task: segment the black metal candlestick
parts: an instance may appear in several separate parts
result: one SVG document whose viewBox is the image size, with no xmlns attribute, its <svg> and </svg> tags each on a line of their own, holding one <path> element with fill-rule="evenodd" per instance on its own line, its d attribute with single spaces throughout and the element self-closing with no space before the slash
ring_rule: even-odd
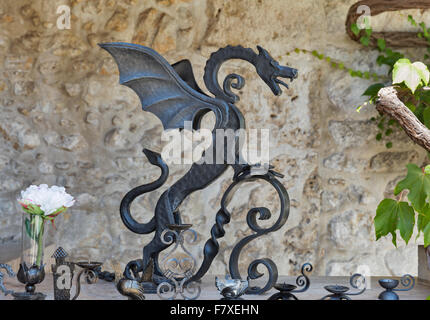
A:
<svg viewBox="0 0 430 320">
<path fill-rule="evenodd" d="M 81 276 L 84 275 L 84 278 L 87 284 L 93 284 L 97 282 L 98 278 L 97 274 L 95 270 L 103 265 L 103 263 L 99 262 L 85 261 L 81 261 L 83 262 L 76 262 L 75 264 L 82 268 L 78 274 L 76 280 L 76 291 L 74 296 L 71 300 L 76 300 L 78 297 L 80 293 L 81 288 L 80 279 L 81 281 Z"/>
<path fill-rule="evenodd" d="M 378 297 L 379 300 L 399 300 L 399 297 L 395 291 L 399 292 L 400 291 L 408 291 L 412 290 L 415 284 L 415 280 L 413 276 L 407 274 L 401 277 L 400 283 L 402 284 L 403 288 L 401 289 L 396 289 L 396 288 L 399 284 L 399 280 L 393 279 L 382 279 L 378 280 L 379 284 L 386 290 L 382 292 L 381 292 Z"/>
<path fill-rule="evenodd" d="M 299 300 L 293 293 L 301 293 L 307 291 L 310 285 L 310 281 L 306 274 L 307 273 L 312 272 L 313 268 L 310 263 L 305 263 L 301 269 L 301 274 L 296 280 L 296 285 L 288 284 L 282 283 L 284 284 L 277 284 L 273 287 L 280 292 L 278 292 L 271 296 L 268 300 Z"/>
<path fill-rule="evenodd" d="M 323 297 L 321 300 L 352 300 L 349 296 L 353 296 L 362 294 L 366 290 L 366 286 L 365 277 L 359 273 L 352 275 L 350 279 L 350 283 L 351 287 L 355 288 L 360 290 L 356 292 L 349 292 L 350 288 L 346 286 L 338 285 L 330 285 L 323 287 L 331 293 Z"/>
</svg>

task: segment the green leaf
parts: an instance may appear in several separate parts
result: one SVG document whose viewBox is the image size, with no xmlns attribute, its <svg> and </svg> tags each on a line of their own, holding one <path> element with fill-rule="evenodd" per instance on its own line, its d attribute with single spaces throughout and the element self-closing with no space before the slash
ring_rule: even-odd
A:
<svg viewBox="0 0 430 320">
<path fill-rule="evenodd" d="M 370 37 L 366 36 L 362 36 L 360 39 L 360 41 L 364 46 L 368 46 L 370 42 Z"/>
<path fill-rule="evenodd" d="M 398 202 L 392 199 L 384 199 L 378 206 L 374 220 L 376 237 L 377 241 L 381 237 L 390 234 L 392 235 L 392 242 L 396 247 L 396 230 L 399 230 L 401 236 L 407 244 L 412 235 L 415 222 L 415 216 L 414 209 L 406 202 Z"/>
<path fill-rule="evenodd" d="M 430 76 L 430 73 L 426 65 L 420 62 L 411 63 L 409 59 L 399 59 L 395 64 L 393 70 L 393 84 L 400 83 L 404 82 L 407 87 L 414 93 L 416 89 L 421 83 L 428 84 Z"/>
<path fill-rule="evenodd" d="M 357 24 L 355 23 L 354 22 L 351 26 L 351 30 L 355 36 L 359 36 L 358 35 L 360 32 L 360 30 Z"/>
<path fill-rule="evenodd" d="M 422 211 L 418 213 L 417 227 L 419 232 L 423 231 L 429 223 L 430 221 L 430 207 L 428 204 Z"/>
<path fill-rule="evenodd" d="M 429 198 L 430 194 L 430 175 L 424 174 L 422 170 L 418 166 L 414 164 L 408 164 L 407 166 L 408 172 L 406 177 L 397 184 L 394 190 L 394 194 L 397 195 L 405 189 L 409 190 L 408 198 L 411 203 L 416 210 L 420 212 L 424 210 Z"/>
<path fill-rule="evenodd" d="M 376 136 L 376 140 L 379 141 L 382 139 L 382 133 L 378 133 Z"/>
<path fill-rule="evenodd" d="M 429 244 L 430 246 L 430 223 L 428 223 L 424 229 L 423 231 L 424 235 L 424 245 L 426 248 Z"/>
<path fill-rule="evenodd" d="M 377 39 L 377 44 L 378 48 L 382 51 L 384 51 L 386 47 L 386 43 L 384 39 L 380 38 Z"/>
<path fill-rule="evenodd" d="M 36 238 L 34 237 L 34 233 L 32 231 L 30 220 L 31 219 L 25 218 L 25 228 L 28 235 L 31 239 L 32 239 Z"/>
<path fill-rule="evenodd" d="M 370 37 L 372 33 L 372 28 L 368 27 L 370 25 L 369 20 L 365 20 L 366 27 L 365 32 L 368 37 Z"/>
<path fill-rule="evenodd" d="M 430 128 L 430 107 L 428 107 L 424 109 L 423 114 L 423 122 L 426 127 Z"/>
<path fill-rule="evenodd" d="M 387 142 L 386 145 L 387 150 L 388 149 L 392 148 L 393 145 L 392 142 Z"/>
<path fill-rule="evenodd" d="M 380 91 L 379 90 L 386 86 L 382 83 L 377 83 L 369 86 L 362 95 L 365 96 L 369 96 L 373 97 L 378 95 L 376 94 Z"/>
<path fill-rule="evenodd" d="M 420 62 L 415 62 L 411 65 L 414 66 L 420 75 L 421 78 L 425 85 L 427 85 L 429 82 L 430 77 L 430 73 L 427 66 L 424 63 Z"/>
<path fill-rule="evenodd" d="M 408 20 L 411 24 L 413 26 L 417 27 L 417 23 L 416 22 L 412 16 L 413 15 L 408 15 Z"/>
<path fill-rule="evenodd" d="M 413 103 L 409 102 L 406 102 L 405 105 L 413 112 L 415 112 L 416 108 L 416 107 Z"/>
</svg>

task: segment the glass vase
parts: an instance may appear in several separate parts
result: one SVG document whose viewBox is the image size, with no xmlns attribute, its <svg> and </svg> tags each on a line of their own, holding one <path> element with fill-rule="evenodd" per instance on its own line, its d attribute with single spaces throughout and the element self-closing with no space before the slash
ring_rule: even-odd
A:
<svg viewBox="0 0 430 320">
<path fill-rule="evenodd" d="M 22 234 L 22 253 L 21 262 L 25 262 L 29 266 L 36 266 L 40 268 L 43 264 L 44 253 L 45 237 L 45 222 L 44 218 L 40 215 L 31 214 L 23 213 Z"/>
<path fill-rule="evenodd" d="M 32 214 L 24 212 L 22 222 L 22 251 L 20 267 L 17 276 L 18 280 L 22 283 L 26 285 L 26 292 L 14 294 L 15 298 L 20 299 L 44 299 L 45 295 L 41 293 L 35 293 L 35 285 L 42 282 L 45 277 L 44 265 L 43 261 L 44 257 L 44 253 L 46 221 L 42 215 Z"/>
</svg>

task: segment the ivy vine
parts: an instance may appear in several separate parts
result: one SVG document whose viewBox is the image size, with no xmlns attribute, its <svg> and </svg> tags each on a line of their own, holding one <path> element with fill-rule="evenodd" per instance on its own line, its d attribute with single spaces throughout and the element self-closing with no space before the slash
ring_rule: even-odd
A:
<svg viewBox="0 0 430 320">
<path fill-rule="evenodd" d="M 386 76 L 369 71 L 356 70 L 346 66 L 345 62 L 339 61 L 316 50 L 310 50 L 297 48 L 285 55 L 290 55 L 291 53 L 302 54 L 308 54 L 328 63 L 333 68 L 346 71 L 350 76 L 375 81 L 361 95 L 369 98 L 356 108 L 358 112 L 367 105 L 374 103 L 380 89 L 390 84 L 394 67 L 399 60 L 405 58 L 403 54 L 388 47 L 384 39 L 378 37 L 376 45 L 379 54 L 376 59 L 377 65 L 381 66 L 385 65 L 389 67 Z M 420 90 L 414 91 L 410 94 L 403 95 L 402 99 L 405 104 L 417 117 L 423 124 L 430 128 L 430 91 L 426 88 L 420 88 Z M 384 137 L 389 137 L 394 131 L 400 127 L 395 120 L 389 119 L 384 115 L 379 115 L 370 119 L 375 122 L 378 129 L 375 139 L 380 142 Z M 410 25 L 421 28 L 418 37 L 426 39 L 428 46 L 424 55 L 424 61 L 430 59 L 430 30 L 423 21 L 419 23 L 409 14 L 408 19 Z M 360 42 L 364 47 L 369 47 L 371 36 L 373 31 L 369 23 L 364 23 L 367 27 L 364 33 L 360 38 Z M 357 37 L 360 33 L 360 29 L 357 24 L 351 24 L 351 30 Z M 388 149 L 392 148 L 394 142 L 388 141 L 385 145 Z"/>
<path fill-rule="evenodd" d="M 337 61 L 315 50 L 295 49 L 295 53 L 311 54 L 320 60 L 324 60 L 334 68 L 347 71 L 351 76 L 366 79 L 371 79 L 376 82 L 368 87 L 363 94 L 368 99 L 362 106 L 358 107 L 358 111 L 367 104 L 374 103 L 381 88 L 395 84 L 397 90 L 402 101 L 426 127 L 430 128 L 430 90 L 428 86 L 430 78 L 430 72 L 426 63 L 430 58 L 430 30 L 424 22 L 419 23 L 409 14 L 408 19 L 410 25 L 421 28 L 418 37 L 426 39 L 428 45 L 422 61 L 412 62 L 401 53 L 387 47 L 385 40 L 381 38 L 377 39 L 376 49 L 380 52 L 375 61 L 379 66 L 388 65 L 387 75 L 379 75 L 373 72 L 356 70 L 345 67 L 345 63 Z M 378 205 L 374 221 L 376 240 L 391 233 L 393 245 L 397 245 L 397 230 L 403 240 L 408 243 L 417 225 L 418 235 L 423 233 L 425 246 L 430 245 L 430 164 L 422 169 L 414 164 L 407 164 L 407 176 L 397 184 L 394 190 L 395 200 L 390 198 L 384 199 Z M 390 136 L 396 126 L 400 128 L 396 121 L 385 116 L 381 115 L 372 119 L 376 124 L 379 130 L 375 138 L 379 141 L 385 136 Z M 361 44 L 366 47 L 370 45 L 372 30 L 368 23 L 366 29 L 360 39 Z M 361 32 L 356 23 L 351 26 L 351 30 L 357 37 Z M 391 148 L 394 144 L 390 141 L 386 143 L 386 148 Z M 407 192 L 407 201 L 402 201 L 404 191 Z"/>
</svg>

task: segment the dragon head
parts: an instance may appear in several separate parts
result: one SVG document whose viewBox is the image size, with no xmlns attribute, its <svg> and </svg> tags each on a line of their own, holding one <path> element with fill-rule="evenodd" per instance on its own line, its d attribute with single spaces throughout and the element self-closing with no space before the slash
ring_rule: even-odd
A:
<svg viewBox="0 0 430 320">
<path fill-rule="evenodd" d="M 278 78 L 287 78 L 291 80 L 291 81 L 296 78 L 299 70 L 285 66 L 281 66 L 276 60 L 272 58 L 268 52 L 264 48 L 257 46 L 259 53 L 257 58 L 256 69 L 258 74 L 262 79 L 269 87 L 275 95 L 280 95 L 282 92 L 280 85 L 284 85 L 287 89 L 288 88 L 287 84 Z"/>
</svg>

